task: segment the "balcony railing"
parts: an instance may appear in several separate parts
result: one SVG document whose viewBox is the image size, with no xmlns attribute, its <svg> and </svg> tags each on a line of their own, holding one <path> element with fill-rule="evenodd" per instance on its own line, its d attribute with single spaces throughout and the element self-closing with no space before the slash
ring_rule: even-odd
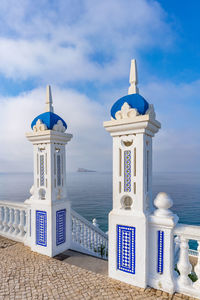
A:
<svg viewBox="0 0 200 300">
<path fill-rule="evenodd" d="M 71 249 L 77 251 L 81 252 L 106 259 L 107 259 L 108 253 L 108 236 L 104 232 L 81 216 L 76 212 L 72 210 L 71 211 L 71 223 L 72 228 L 71 232 L 72 236 L 71 241 Z"/>
<path fill-rule="evenodd" d="M 27 230 L 27 209 L 25 204 L 24 203 L 16 202 L 0 201 L 0 235 L 1 235 L 14 240 L 23 242 L 25 238 Z"/>
<path fill-rule="evenodd" d="M 191 296 L 196 297 L 200 299 L 200 254 L 199 256 L 200 250 L 200 226 L 195 226 L 182 224 L 178 224 L 175 228 L 174 234 L 178 237 L 178 241 L 180 248 L 179 256 L 177 264 L 177 269 L 176 290 L 177 292 Z M 188 244 L 189 240 L 196 240 L 198 243 L 198 249 L 197 251 L 189 249 L 189 245 Z M 194 268 L 194 272 L 192 272 L 192 266 L 189 260 L 189 256 L 198 256 L 196 265 Z"/>
</svg>

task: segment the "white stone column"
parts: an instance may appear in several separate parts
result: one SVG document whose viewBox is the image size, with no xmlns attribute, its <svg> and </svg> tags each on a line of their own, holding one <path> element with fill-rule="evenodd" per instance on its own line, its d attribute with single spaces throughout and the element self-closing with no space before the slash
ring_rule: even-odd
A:
<svg viewBox="0 0 200 300">
<path fill-rule="evenodd" d="M 136 109 L 131 107 L 126 101 L 115 115 L 116 119 L 111 118 L 111 120 L 104 123 L 104 128 L 110 133 L 113 138 L 113 208 L 109 215 L 109 249 L 108 260 L 109 266 L 108 271 L 110 277 L 140 287 L 145 288 L 148 283 L 148 260 L 152 258 L 149 256 L 148 239 L 149 238 L 148 217 L 153 208 L 152 201 L 152 139 L 153 135 L 160 129 L 160 124 L 155 118 L 155 114 L 152 106 L 150 105 L 148 110 L 144 115 L 140 115 Z"/>
<path fill-rule="evenodd" d="M 53 113 L 51 91 L 49 85 L 47 88 L 47 98 L 46 107 L 47 111 L 43 114 L 44 119 L 36 118 L 32 132 L 26 134 L 27 139 L 33 144 L 34 160 L 34 183 L 31 192 L 32 196 L 27 200 L 25 202 L 29 208 L 28 217 L 29 236 L 27 240 L 27 244 L 30 245 L 32 250 L 52 257 L 66 250 L 70 247 L 71 239 L 71 207 L 69 199 L 67 198 L 65 154 L 65 145 L 71 140 L 72 136 L 71 134 L 65 132 L 67 126 L 61 118 Z M 23 228 L 22 215 L 20 215 L 21 219 L 19 227 L 21 231 L 23 235 Z M 56 118 L 58 119 L 57 123 L 51 124 Z M 47 124 L 43 121 L 47 119 Z M 52 122 L 48 122 L 49 118 Z"/>
</svg>

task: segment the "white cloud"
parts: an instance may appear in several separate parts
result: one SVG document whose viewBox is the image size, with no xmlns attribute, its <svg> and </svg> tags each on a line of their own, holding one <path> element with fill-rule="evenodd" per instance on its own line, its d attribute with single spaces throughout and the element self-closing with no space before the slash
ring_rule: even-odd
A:
<svg viewBox="0 0 200 300">
<path fill-rule="evenodd" d="M 125 1 L 121 0 L 99 1 L 95 0 L 75 1 L 20 1 L 16 2 L 3 0 L 0 4 L 0 29 L 0 73 L 10 78 L 24 79 L 35 77 L 40 80 L 52 81 L 58 84 L 64 82 L 80 80 L 101 81 L 105 82 L 112 79 L 120 79 L 127 75 L 126 68 L 132 56 L 138 55 L 138 50 L 147 48 L 156 47 L 164 49 L 172 43 L 172 33 L 165 21 L 165 13 L 156 1 L 132 0 Z"/>
</svg>

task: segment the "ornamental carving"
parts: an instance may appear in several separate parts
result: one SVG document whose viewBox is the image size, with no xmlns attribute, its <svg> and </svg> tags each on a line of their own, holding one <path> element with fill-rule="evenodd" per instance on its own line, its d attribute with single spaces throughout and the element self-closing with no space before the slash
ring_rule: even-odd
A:
<svg viewBox="0 0 200 300">
<path fill-rule="evenodd" d="M 63 122 L 60 120 L 58 120 L 57 124 L 54 125 L 53 128 L 54 131 L 65 132 L 66 128 L 63 126 Z"/>
<path fill-rule="evenodd" d="M 151 119 L 155 119 L 156 117 L 155 111 L 154 110 L 154 106 L 151 104 L 150 103 L 148 110 L 147 109 L 146 114 L 148 114 Z"/>
<path fill-rule="evenodd" d="M 131 118 L 137 117 L 136 116 L 140 114 L 138 113 L 137 109 L 133 108 L 131 108 L 129 104 L 126 101 L 122 106 L 120 111 L 117 111 L 115 115 L 116 120 Z"/>
<path fill-rule="evenodd" d="M 46 124 L 43 123 L 42 120 L 38 119 L 36 123 L 37 124 L 33 126 L 33 129 L 34 133 L 47 130 L 47 128 Z"/>
</svg>

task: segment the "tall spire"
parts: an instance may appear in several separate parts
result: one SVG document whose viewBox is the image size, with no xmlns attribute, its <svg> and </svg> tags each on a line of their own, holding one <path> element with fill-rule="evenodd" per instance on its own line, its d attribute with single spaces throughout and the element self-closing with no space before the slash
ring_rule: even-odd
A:
<svg viewBox="0 0 200 300">
<path fill-rule="evenodd" d="M 47 85 L 46 92 L 46 101 L 45 105 L 46 103 L 45 110 L 47 112 L 54 112 L 54 109 L 52 103 L 53 103 L 51 90 L 51 86 L 49 85 Z"/>
<path fill-rule="evenodd" d="M 128 90 L 128 94 L 132 94 L 139 93 L 139 90 L 137 86 L 138 81 L 137 76 L 137 70 L 136 61 L 137 60 L 133 59 L 131 61 L 130 73 L 130 77 L 129 80 L 130 86 Z"/>
</svg>

